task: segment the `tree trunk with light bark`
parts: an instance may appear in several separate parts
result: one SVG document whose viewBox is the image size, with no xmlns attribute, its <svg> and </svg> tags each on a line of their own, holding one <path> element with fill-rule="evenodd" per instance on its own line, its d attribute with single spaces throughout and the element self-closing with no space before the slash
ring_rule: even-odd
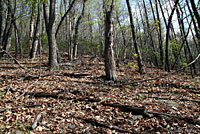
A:
<svg viewBox="0 0 200 134">
<path fill-rule="evenodd" d="M 114 0 L 113 0 L 110 2 L 103 0 L 104 17 L 105 29 L 105 45 L 104 54 L 105 66 L 106 78 L 107 80 L 111 80 L 115 81 L 117 80 L 116 67 L 114 55 L 113 44 L 114 46 L 113 37 L 113 28 L 114 30 L 112 19 L 113 8 L 114 4 Z"/>
</svg>

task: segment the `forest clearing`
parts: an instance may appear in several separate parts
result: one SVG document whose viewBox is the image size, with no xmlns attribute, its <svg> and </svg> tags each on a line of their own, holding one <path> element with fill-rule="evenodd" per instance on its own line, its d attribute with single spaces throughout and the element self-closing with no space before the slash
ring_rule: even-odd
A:
<svg viewBox="0 0 200 134">
<path fill-rule="evenodd" d="M 198 133 L 200 130 L 200 121 L 199 117 L 200 109 L 200 75 L 191 78 L 191 75 L 181 71 L 171 75 L 161 76 L 168 73 L 159 69 L 147 67 L 145 69 L 147 73 L 142 75 L 137 72 L 138 69 L 132 70 L 129 64 L 122 65 L 117 69 L 119 80 L 115 82 L 105 80 L 104 68 L 103 61 L 96 58 L 92 59 L 86 55 L 79 58 L 82 60 L 72 63 L 62 58 L 63 63 L 69 63 L 61 66 L 59 71 L 50 72 L 46 63 L 48 59 L 46 55 L 34 60 L 26 59 L 19 60 L 19 62 L 25 69 L 20 68 L 18 64 L 13 64 L 13 60 L 5 58 L 0 64 L 0 95 L 0 102 L 1 106 L 0 111 L 0 132 L 5 133 L 17 131 L 21 133 L 83 133 L 87 134 L 100 133 L 187 133 Z M 153 78 L 157 79 L 145 81 Z M 40 119 L 36 120 L 38 116 L 38 114 Z"/>
</svg>

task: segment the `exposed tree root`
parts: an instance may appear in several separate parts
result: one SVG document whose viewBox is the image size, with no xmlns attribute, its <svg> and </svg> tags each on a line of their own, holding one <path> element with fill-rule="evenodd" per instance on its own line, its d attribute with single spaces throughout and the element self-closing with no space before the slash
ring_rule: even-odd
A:
<svg viewBox="0 0 200 134">
<path fill-rule="evenodd" d="M 108 128 L 112 130 L 115 130 L 119 132 L 126 133 L 135 133 L 135 132 L 122 129 L 119 128 L 115 126 L 106 124 L 102 122 L 92 119 L 87 119 L 79 117 L 75 117 L 78 119 L 80 119 L 87 123 L 89 123 L 95 126 L 100 127 Z"/>
</svg>

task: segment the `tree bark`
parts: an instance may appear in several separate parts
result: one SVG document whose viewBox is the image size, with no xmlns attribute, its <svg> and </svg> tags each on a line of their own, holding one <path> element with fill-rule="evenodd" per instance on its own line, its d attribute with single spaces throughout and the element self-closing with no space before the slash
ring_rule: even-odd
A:
<svg viewBox="0 0 200 134">
<path fill-rule="evenodd" d="M 50 69 L 58 69 L 59 67 L 57 59 L 57 47 L 55 35 L 55 12 L 56 4 L 56 0 L 50 0 L 49 14 L 48 15 L 48 11 L 46 3 L 43 4 L 44 9 L 44 13 L 46 28 L 48 38 L 49 50 L 49 65 Z"/>
<path fill-rule="evenodd" d="M 154 62 L 155 66 L 159 67 L 158 66 L 158 62 L 157 58 L 155 54 L 155 46 L 151 32 L 151 28 L 150 27 L 148 15 L 146 7 L 145 1 L 143 0 L 143 3 L 145 15 L 147 28 L 148 37 L 150 37 L 150 44 L 152 48 L 152 54 L 154 58 Z"/>
<path fill-rule="evenodd" d="M 126 2 L 128 9 L 130 21 L 131 27 L 132 36 L 134 44 L 134 46 L 137 56 L 137 60 L 139 68 L 139 70 L 140 74 L 141 74 L 145 73 L 144 68 L 143 62 L 142 59 L 138 45 L 136 39 L 136 37 L 134 29 L 135 29 L 134 26 L 132 14 L 132 12 L 129 0 L 126 0 Z"/>
<path fill-rule="evenodd" d="M 190 0 L 190 3 L 194 13 L 194 15 L 197 21 L 198 27 L 200 30 L 200 17 L 197 7 L 195 5 L 194 0 Z"/>
<path fill-rule="evenodd" d="M 0 49 L 2 46 L 2 37 L 3 23 L 3 2 L 4 1 L 0 0 Z"/>
<path fill-rule="evenodd" d="M 163 46 L 162 42 L 163 44 L 162 35 L 162 30 L 160 18 L 158 7 L 157 0 L 155 0 L 156 9 L 156 13 L 158 26 L 158 31 L 157 29 L 159 36 L 158 37 L 159 43 L 160 57 L 160 61 L 162 67 L 164 63 L 164 55 L 163 50 Z"/>
<path fill-rule="evenodd" d="M 106 78 L 107 80 L 111 80 L 115 81 L 117 80 L 116 67 L 114 56 L 113 45 L 114 45 L 113 38 L 113 28 L 114 30 L 113 26 L 112 17 L 114 2 L 114 0 L 112 0 L 110 4 L 109 5 L 108 1 L 103 0 L 104 17 L 105 21 L 104 19 L 105 27 L 105 34 L 104 32 L 105 40 L 105 47 L 104 51 L 105 65 Z"/>
<path fill-rule="evenodd" d="M 116 9 L 116 18 L 119 25 L 122 36 L 123 42 L 123 49 L 122 56 L 122 60 L 125 61 L 126 57 L 126 41 L 125 34 L 125 30 L 122 28 L 121 23 L 119 19 L 119 15 L 117 14 L 119 14 Z"/>
<path fill-rule="evenodd" d="M 7 0 L 7 9 L 8 7 L 6 22 L 4 31 L 3 36 L 2 44 L 3 48 L 3 50 L 7 51 L 9 49 L 9 45 L 10 45 L 8 42 L 11 35 L 12 34 L 13 24 L 14 21 L 11 16 L 12 16 L 12 9 L 11 5 L 10 0 Z"/>
<path fill-rule="evenodd" d="M 190 2 L 192 7 L 192 10 L 191 9 L 189 5 L 189 3 L 188 0 L 186 0 L 186 4 L 187 4 L 188 10 L 189 10 L 191 17 L 192 20 L 193 22 L 194 29 L 196 33 L 196 37 L 197 37 L 198 44 L 200 48 L 200 17 L 196 7 L 194 3 L 194 0 L 190 0 Z M 197 19 L 198 28 L 196 24 L 196 21 L 195 18 Z M 192 13 L 192 10 L 193 10 L 193 13 Z M 193 13 L 194 13 L 194 16 L 193 16 Z M 194 18 L 195 15 L 195 18 Z"/>
<path fill-rule="evenodd" d="M 31 45 L 33 40 L 34 26 L 34 19 L 35 21 L 34 11 L 33 10 L 35 9 L 32 9 L 32 11 L 31 15 L 29 28 L 30 30 L 29 31 L 29 35 L 28 44 L 31 50 Z"/>
<path fill-rule="evenodd" d="M 70 13 L 69 17 L 68 21 L 69 19 L 69 27 L 68 31 L 69 29 L 68 38 L 68 59 L 71 61 L 73 58 L 73 48 L 72 44 L 73 46 L 72 41 L 73 34 L 72 23 L 73 20 L 72 19 L 72 14 Z"/>
<path fill-rule="evenodd" d="M 75 33 L 73 39 L 74 43 L 73 54 L 73 58 L 76 59 L 77 57 L 77 52 L 78 40 L 77 42 L 78 38 L 78 34 L 80 33 L 78 33 L 79 25 L 81 22 L 81 20 L 84 15 L 85 9 L 85 5 L 87 0 L 84 0 L 83 2 L 83 6 L 81 14 L 78 18 L 78 20 L 76 22 L 75 29 Z"/>
<path fill-rule="evenodd" d="M 187 38 L 187 33 L 186 35 L 184 23 L 182 18 L 183 18 L 183 12 L 181 8 L 180 4 L 178 4 L 179 8 L 180 9 L 176 8 L 177 15 L 179 26 L 180 31 L 182 39 L 183 44 L 186 44 L 187 49 L 189 57 L 189 62 L 188 62 L 189 64 L 192 60 L 193 62 L 193 57 L 191 51 Z M 196 69 L 195 64 L 192 64 L 191 67 L 191 71 L 193 67 L 194 73 L 195 75 L 196 73 Z M 180 10 L 182 14 L 182 17 L 181 15 L 179 11 Z"/>
<path fill-rule="evenodd" d="M 40 0 L 38 0 L 38 11 L 37 20 L 35 28 L 34 35 L 33 39 L 32 46 L 30 53 L 30 58 L 33 59 L 35 58 L 37 52 L 39 41 L 40 31 L 40 27 L 41 15 L 40 11 L 41 12 Z"/>
<path fill-rule="evenodd" d="M 179 1 L 180 0 L 176 0 L 173 8 L 168 20 L 168 23 L 166 29 L 167 27 L 166 36 L 166 41 L 165 56 L 165 70 L 169 72 L 170 72 L 169 57 L 168 58 L 169 52 L 168 54 L 169 41 L 169 37 L 170 27 L 173 15 L 177 5 Z"/>
</svg>

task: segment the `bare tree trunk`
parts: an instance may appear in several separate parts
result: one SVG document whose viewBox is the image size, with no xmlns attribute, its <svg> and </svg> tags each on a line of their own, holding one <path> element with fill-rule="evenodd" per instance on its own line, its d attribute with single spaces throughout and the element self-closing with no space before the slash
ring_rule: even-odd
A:
<svg viewBox="0 0 200 134">
<path fill-rule="evenodd" d="M 107 1 L 103 0 L 104 17 L 105 21 L 105 49 L 104 51 L 105 65 L 106 78 L 107 80 L 111 80 L 115 81 L 117 80 L 116 67 L 114 56 L 113 45 L 114 45 L 113 38 L 113 30 L 114 28 L 112 22 L 113 24 L 112 20 L 112 16 L 114 3 L 114 0 L 110 1 L 112 2 L 110 3 Z"/>
<path fill-rule="evenodd" d="M 33 39 L 32 46 L 30 53 L 30 58 L 33 59 L 35 58 L 37 51 L 39 42 L 40 30 L 40 26 L 41 16 L 40 12 L 41 12 L 40 0 L 38 0 L 38 13 L 37 20 L 35 28 L 34 35 Z"/>
<path fill-rule="evenodd" d="M 143 64 L 142 59 L 139 48 L 137 44 L 136 37 L 134 29 L 135 29 L 134 26 L 133 20 L 131 7 L 129 1 L 130 0 L 126 0 L 127 5 L 129 14 L 130 22 L 131 26 L 132 34 L 134 45 L 135 50 L 137 55 L 137 63 L 138 61 L 139 70 L 140 74 L 141 74 L 145 73 L 144 69 L 144 65 Z"/>
<path fill-rule="evenodd" d="M 98 22 L 98 30 L 100 34 L 99 41 L 100 47 L 100 51 L 101 55 L 103 55 L 104 49 L 103 35 L 103 34 L 102 30 L 103 32 L 102 28 L 103 29 L 101 24 Z"/>
<path fill-rule="evenodd" d="M 31 50 L 31 46 L 33 39 L 34 25 L 34 20 L 35 18 L 33 8 L 32 11 L 30 20 L 30 24 L 29 29 L 30 27 L 29 34 L 28 45 L 31 45 L 29 46 Z"/>
<path fill-rule="evenodd" d="M 142 11 L 141 7 L 138 1 L 139 0 L 137 0 L 137 4 L 139 9 L 140 16 L 143 27 L 144 32 L 143 30 L 144 36 L 144 47 L 146 44 L 149 44 L 145 42 L 147 42 L 148 35 L 147 37 L 147 32 L 145 26 L 145 22 L 143 18 Z M 150 45 L 146 45 L 148 46 Z"/>
<path fill-rule="evenodd" d="M 76 59 L 77 55 L 77 49 L 78 43 L 77 45 L 78 41 L 77 42 L 78 38 L 78 33 L 79 35 L 78 31 L 79 25 L 83 16 L 84 16 L 85 6 L 87 0 L 84 0 L 83 2 L 83 6 L 81 14 L 78 18 L 78 19 L 75 26 L 75 33 L 73 39 L 74 43 L 73 54 L 73 58 Z"/>
<path fill-rule="evenodd" d="M 159 48 L 160 52 L 160 62 L 162 67 L 164 63 L 163 61 L 164 61 L 163 45 L 162 42 L 163 44 L 162 35 L 162 30 L 160 18 L 158 7 L 158 4 L 157 0 L 155 0 L 156 12 L 158 27 L 157 29 L 158 35 Z M 153 7 L 151 3 L 152 9 L 153 11 Z"/>
<path fill-rule="evenodd" d="M 123 47 L 122 58 L 123 62 L 126 58 L 126 45 L 125 32 L 121 25 L 121 22 L 120 22 L 117 10 L 116 11 L 116 18 L 119 25 L 122 36 L 123 42 Z"/>
<path fill-rule="evenodd" d="M 69 29 L 68 38 L 68 59 L 71 61 L 73 58 L 73 48 L 72 44 L 73 46 L 72 41 L 73 34 L 72 25 L 72 18 L 70 13 L 69 22 L 69 27 L 68 31 Z"/>
<path fill-rule="evenodd" d="M 88 21 L 92 23 L 89 23 L 89 29 L 90 35 L 89 33 L 90 43 L 91 47 L 93 44 L 93 25 L 91 17 L 91 15 L 89 12 L 88 17 Z M 94 46 L 92 51 L 94 52 L 95 56 L 96 54 L 96 49 Z"/>
<path fill-rule="evenodd" d="M 151 32 L 151 28 L 150 27 L 148 15 L 146 7 L 145 1 L 143 0 L 143 4 L 145 15 L 146 20 L 147 28 L 148 37 L 150 37 L 150 44 L 152 48 L 152 54 L 154 58 L 154 62 L 155 66 L 158 66 L 158 62 L 157 58 L 155 54 L 155 46 Z"/>
<path fill-rule="evenodd" d="M 3 2 L 4 1 L 0 0 L 0 49 L 2 46 L 2 37 L 3 23 Z"/>
<path fill-rule="evenodd" d="M 190 3 L 194 13 L 194 15 L 197 21 L 198 27 L 200 30 L 200 16 L 197 8 L 194 2 L 194 0 L 190 0 Z"/>
<path fill-rule="evenodd" d="M 64 15 L 62 16 L 60 21 L 56 30 L 56 37 L 57 35 L 59 30 L 61 25 L 62 25 L 62 23 L 65 19 L 68 14 L 71 10 L 76 0 L 73 0 L 71 3 L 71 0 L 69 2 L 69 6 L 68 10 L 66 10 Z M 63 2 L 66 4 L 66 1 Z"/>
<path fill-rule="evenodd" d="M 166 28 L 167 26 L 167 21 L 165 17 L 164 13 L 161 3 L 161 1 L 159 0 L 158 1 L 159 7 L 160 5 L 160 10 L 164 21 Z M 156 1 L 157 1 L 157 0 L 154 0 Z"/>
<path fill-rule="evenodd" d="M 166 29 L 167 27 L 166 36 L 166 41 L 165 56 L 165 70 L 169 72 L 170 72 L 169 58 L 168 55 L 169 39 L 169 37 L 170 27 L 171 23 L 174 12 L 179 1 L 180 0 L 176 0 L 173 8 L 168 20 L 168 23 Z"/>
<path fill-rule="evenodd" d="M 16 48 L 15 53 L 15 58 L 17 58 L 18 52 L 18 44 L 19 46 L 20 54 L 20 58 L 22 58 L 22 49 L 21 45 L 22 47 L 20 39 L 19 30 L 18 30 L 16 22 L 14 22 L 15 38 L 15 44 L 16 42 L 15 46 L 15 50 Z M 14 16 L 13 15 L 13 17 L 14 17 Z M 11 42 L 11 39 L 10 40 Z"/>
<path fill-rule="evenodd" d="M 43 4 L 44 9 L 44 13 L 46 28 L 47 33 L 48 37 L 49 51 L 49 65 L 50 69 L 58 69 L 59 67 L 57 59 L 57 46 L 55 36 L 55 12 L 56 4 L 56 0 L 50 0 L 50 4 L 49 13 L 48 15 L 48 11 L 46 3 Z"/>
<path fill-rule="evenodd" d="M 189 46 L 188 40 L 187 39 L 187 35 L 186 35 L 184 23 L 182 18 L 183 18 L 183 12 L 181 8 L 180 4 L 178 4 L 179 6 L 179 10 L 178 8 L 176 8 L 178 21 L 179 23 L 179 27 L 181 35 L 183 41 L 182 41 L 184 45 L 185 43 L 188 51 L 189 59 L 189 64 L 192 60 L 193 62 L 193 58 L 190 47 Z M 194 74 L 196 74 L 196 70 L 195 63 L 191 65 L 191 71 L 193 67 L 194 70 Z M 180 10 L 182 14 L 182 17 L 181 15 L 179 11 L 180 8 Z"/>
<path fill-rule="evenodd" d="M 7 0 L 7 9 L 8 7 L 6 22 L 4 31 L 3 35 L 3 39 L 2 42 L 3 50 L 6 50 L 6 52 L 9 48 L 10 43 L 9 45 L 8 42 L 8 41 L 12 33 L 13 23 L 14 21 L 11 16 L 12 16 L 12 12 L 10 0 Z"/>
<path fill-rule="evenodd" d="M 190 21 L 187 16 L 186 20 L 187 18 L 187 23 L 189 24 L 189 28 L 187 29 L 189 29 L 187 33 L 189 33 L 189 30 L 191 32 L 192 36 L 192 38 L 195 44 L 198 51 L 199 53 L 200 51 L 200 42 L 199 40 L 199 45 L 197 39 L 195 37 L 195 33 L 193 32 L 197 31 L 196 35 L 197 33 L 196 37 L 198 38 L 199 37 L 198 32 L 198 28 L 197 28 L 193 14 L 189 6 L 188 9 L 190 13 L 191 18 L 191 22 L 188 21 Z M 185 14 L 187 14 L 187 11 L 185 6 L 184 9 Z M 195 31 L 193 30 L 191 26 L 193 24 Z M 186 1 L 187 6 L 188 4 L 187 3 L 189 2 Z"/>
<path fill-rule="evenodd" d="M 200 19 L 199 16 L 198 12 L 195 10 L 197 10 L 195 4 L 194 5 L 194 0 L 191 0 L 190 2 L 192 6 L 193 12 L 192 11 L 189 5 L 189 4 L 188 0 L 186 0 L 186 2 L 188 9 L 190 13 L 194 28 L 194 30 L 195 30 L 198 43 L 198 44 L 200 48 L 200 29 L 199 31 L 200 27 L 200 21 L 199 23 L 200 20 L 196 20 L 198 21 L 198 27 L 197 27 L 195 18 L 194 17 L 195 15 L 196 19 Z M 194 15 L 193 17 L 193 13 L 194 11 Z"/>
</svg>

